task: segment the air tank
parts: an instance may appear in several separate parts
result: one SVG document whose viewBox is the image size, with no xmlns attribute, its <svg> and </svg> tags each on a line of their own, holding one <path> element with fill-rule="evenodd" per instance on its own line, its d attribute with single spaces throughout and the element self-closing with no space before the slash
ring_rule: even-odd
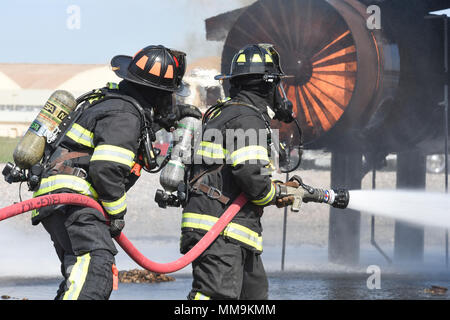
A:
<svg viewBox="0 0 450 320">
<path fill-rule="evenodd" d="M 201 120 L 191 117 L 186 117 L 179 121 L 177 128 L 173 133 L 173 148 L 171 154 L 171 159 L 163 169 L 160 175 L 160 183 L 166 192 L 171 193 L 177 190 L 180 183 L 184 181 L 185 170 L 185 166 L 191 163 L 192 158 L 192 148 L 194 141 L 195 134 L 196 134 L 201 126 Z"/>
<path fill-rule="evenodd" d="M 16 147 L 13 154 L 14 161 L 17 166 L 22 169 L 28 169 L 38 162 L 42 159 L 46 142 L 50 142 L 56 138 L 58 126 L 69 113 L 74 110 L 77 104 L 76 100 L 72 94 L 63 90 L 56 90 L 49 98 Z"/>
</svg>

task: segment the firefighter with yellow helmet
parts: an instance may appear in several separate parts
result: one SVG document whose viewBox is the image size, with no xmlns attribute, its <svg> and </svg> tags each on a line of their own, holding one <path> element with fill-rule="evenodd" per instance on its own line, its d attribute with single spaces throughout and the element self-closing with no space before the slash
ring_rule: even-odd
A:
<svg viewBox="0 0 450 320">
<path fill-rule="evenodd" d="M 237 53 L 232 60 L 230 74 L 216 76 L 220 80 L 228 80 L 231 86 L 229 98 L 208 110 L 203 119 L 202 138 L 194 150 L 194 163 L 189 183 L 190 195 L 183 211 L 182 220 L 181 252 L 185 253 L 193 247 L 214 224 L 239 194 L 243 191 L 249 200 L 208 249 L 192 263 L 193 277 L 192 289 L 188 295 L 188 299 L 268 299 L 268 283 L 261 257 L 262 249 L 262 234 L 261 217 L 265 206 L 276 204 L 280 207 L 286 206 L 292 203 L 293 197 L 279 197 L 279 185 L 272 181 L 269 173 L 271 128 L 270 123 L 273 118 L 286 122 L 293 122 L 292 104 L 282 99 L 278 89 L 283 72 L 280 65 L 279 55 L 272 45 L 264 44 L 247 45 Z M 250 137 L 252 131 L 256 133 L 256 139 Z M 294 181 L 290 185 L 298 187 L 298 183 Z"/>
</svg>

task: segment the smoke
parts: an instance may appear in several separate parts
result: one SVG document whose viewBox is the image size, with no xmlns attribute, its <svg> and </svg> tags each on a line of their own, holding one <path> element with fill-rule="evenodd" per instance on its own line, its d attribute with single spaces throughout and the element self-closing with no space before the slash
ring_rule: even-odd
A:
<svg viewBox="0 0 450 320">
<path fill-rule="evenodd" d="M 223 43 L 216 41 L 207 41 L 206 38 L 205 20 L 211 17 L 250 5 L 256 1 L 254 0 L 238 0 L 224 1 L 198 0 L 186 2 L 186 17 L 196 17 L 195 25 L 192 21 L 187 21 L 186 29 L 184 31 L 184 39 L 182 47 L 180 49 L 184 50 L 187 54 L 189 61 L 205 57 L 214 56 L 220 56 L 223 48 Z"/>
<path fill-rule="evenodd" d="M 213 56 L 220 56 L 222 51 L 223 46 L 223 42 L 211 41 L 206 41 L 206 33 L 190 32 L 185 38 L 183 49 L 187 53 L 188 64 L 194 60 L 201 58 Z"/>
</svg>

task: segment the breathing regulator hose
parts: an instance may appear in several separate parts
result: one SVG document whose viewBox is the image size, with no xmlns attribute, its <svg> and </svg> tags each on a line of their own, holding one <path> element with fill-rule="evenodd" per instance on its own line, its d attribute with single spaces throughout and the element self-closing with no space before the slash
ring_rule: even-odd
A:
<svg viewBox="0 0 450 320">
<path fill-rule="evenodd" d="M 132 243 L 123 232 L 118 236 L 114 238 L 121 247 L 138 265 L 147 270 L 158 273 L 171 273 L 179 270 L 185 267 L 193 261 L 205 251 L 246 203 L 247 199 L 244 194 L 240 194 L 214 225 L 196 245 L 188 252 L 183 256 L 173 262 L 165 263 L 158 263 L 150 260 L 143 255 Z M 22 214 L 31 210 L 53 205 L 58 205 L 63 204 L 90 207 L 99 211 L 107 218 L 108 218 L 100 204 L 92 198 L 79 194 L 65 193 L 42 196 L 11 205 L 0 210 L 0 221 Z"/>
</svg>

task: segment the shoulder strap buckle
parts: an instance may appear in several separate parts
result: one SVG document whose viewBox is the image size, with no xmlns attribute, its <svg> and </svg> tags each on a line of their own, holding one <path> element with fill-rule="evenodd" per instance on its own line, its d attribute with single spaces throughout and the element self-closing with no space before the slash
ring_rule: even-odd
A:
<svg viewBox="0 0 450 320">
<path fill-rule="evenodd" d="M 218 189 L 214 187 L 210 186 L 209 185 L 209 189 L 206 194 L 210 199 L 217 200 L 222 196 L 222 192 Z"/>
</svg>

